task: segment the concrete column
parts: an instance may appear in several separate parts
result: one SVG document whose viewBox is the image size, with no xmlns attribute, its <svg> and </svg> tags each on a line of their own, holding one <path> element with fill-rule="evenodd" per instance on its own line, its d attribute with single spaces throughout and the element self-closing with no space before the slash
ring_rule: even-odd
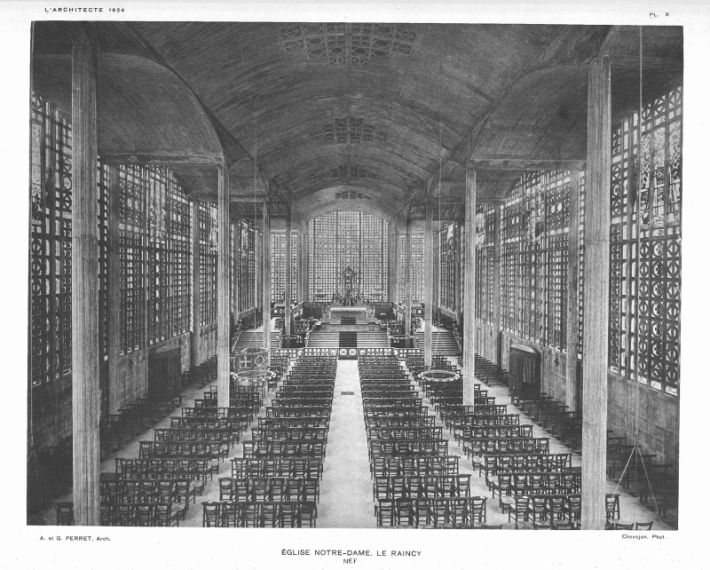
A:
<svg viewBox="0 0 710 570">
<path fill-rule="evenodd" d="M 200 262 L 199 239 L 199 209 L 197 201 L 192 201 L 191 205 L 192 211 L 192 281 L 191 285 L 192 303 L 192 316 L 191 314 L 192 326 L 191 361 L 192 368 L 200 365 L 200 353 L 199 349 L 200 329 Z"/>
<path fill-rule="evenodd" d="M 469 164 L 466 169 L 466 187 L 464 264 L 463 305 L 464 324 L 463 341 L 463 405 L 474 405 L 475 352 L 475 265 L 476 261 L 475 238 L 475 226 L 477 198 L 476 193 L 476 172 Z"/>
<path fill-rule="evenodd" d="M 398 294 L 398 249 L 399 235 L 396 221 L 389 222 L 388 235 L 388 301 L 396 303 Z"/>
<path fill-rule="evenodd" d="M 567 357 L 566 362 L 566 404 L 571 412 L 578 410 L 577 393 L 577 365 L 579 320 L 578 303 L 579 299 L 578 282 L 579 240 L 578 219 L 579 190 L 581 171 L 571 171 L 569 198 L 570 217 L 568 239 L 567 295 L 566 336 Z"/>
<path fill-rule="evenodd" d="M 286 221 L 285 244 L 285 269 L 284 292 L 284 302 L 285 306 L 284 317 L 284 334 L 288 336 L 291 334 L 291 311 L 290 307 L 291 303 L 291 219 L 290 206 Z"/>
<path fill-rule="evenodd" d="M 97 155 L 96 76 L 96 50 L 90 45 L 74 45 L 72 56 L 72 171 L 73 190 L 72 209 L 72 409 L 73 459 L 73 498 L 75 525 L 99 525 L 100 490 L 99 485 L 99 422 L 100 404 L 99 381 L 99 317 L 98 294 Z"/>
<path fill-rule="evenodd" d="M 263 297 L 262 301 L 263 331 L 263 346 L 268 352 L 270 349 L 270 311 L 272 282 L 271 271 L 271 229 L 269 208 L 268 201 L 263 201 L 262 224 L 263 233 L 262 240 L 263 273 L 262 278 Z"/>
<path fill-rule="evenodd" d="M 121 353 L 120 332 L 121 279 L 119 237 L 119 216 L 118 169 L 110 168 L 108 172 L 108 290 L 108 342 L 109 358 L 108 362 L 109 372 L 109 414 L 117 414 L 119 407 L 119 392 L 118 361 Z"/>
<path fill-rule="evenodd" d="M 425 334 L 425 345 L 424 349 L 425 361 L 426 366 L 432 366 L 432 311 L 434 296 L 433 297 L 434 269 L 433 224 L 433 207 L 427 202 L 426 209 L 424 256 L 424 288 L 425 310 L 424 322 Z"/>
<path fill-rule="evenodd" d="M 611 148 L 611 87 L 609 58 L 605 56 L 593 60 L 589 67 L 587 146 L 587 169 L 585 215 L 585 306 L 590 308 L 585 317 L 585 347 L 583 376 L 582 491 L 582 529 L 601 530 L 605 528 L 606 458 L 607 424 L 607 387 L 609 279 L 610 176 Z"/>
<path fill-rule="evenodd" d="M 218 169 L 218 200 L 217 207 L 219 244 L 218 242 L 217 276 L 217 367 L 218 407 L 229 407 L 230 401 L 230 341 L 229 329 L 230 321 L 229 317 L 230 297 L 229 278 L 230 244 L 229 227 L 229 166 L 225 162 Z"/>
<path fill-rule="evenodd" d="M 406 234 L 405 257 L 405 309 L 405 339 L 411 334 L 411 312 L 412 308 L 411 289 L 411 239 L 412 235 L 411 220 L 408 212 L 406 223 Z"/>
</svg>

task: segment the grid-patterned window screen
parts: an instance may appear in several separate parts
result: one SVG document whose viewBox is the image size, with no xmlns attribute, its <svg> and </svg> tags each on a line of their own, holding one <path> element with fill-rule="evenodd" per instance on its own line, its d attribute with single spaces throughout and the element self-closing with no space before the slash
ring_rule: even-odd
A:
<svg viewBox="0 0 710 570">
<path fill-rule="evenodd" d="M 36 386 L 55 381 L 71 370 L 72 359 L 71 270 L 71 217 L 72 195 L 71 156 L 71 126 L 50 103 L 44 101 L 38 96 L 33 96 L 31 123 L 31 170 L 30 175 L 31 211 L 30 282 L 30 294 L 31 384 Z"/>
<path fill-rule="evenodd" d="M 419 303 L 424 301 L 424 235 L 420 233 L 412 233 L 411 240 L 410 272 L 411 292 L 412 303 Z M 405 302 L 406 258 L 406 233 L 402 232 L 399 237 L 400 241 L 399 246 L 399 258 L 398 262 L 400 279 L 399 280 L 398 294 L 399 302 L 403 304 Z"/>
<path fill-rule="evenodd" d="M 99 264 L 97 273 L 99 301 L 99 345 L 102 356 L 108 356 L 108 192 L 116 192 L 118 215 L 118 250 L 120 262 L 120 276 L 117 284 L 120 288 L 120 345 L 123 355 L 187 331 L 190 324 L 190 289 L 191 283 L 190 244 L 191 226 L 189 201 L 166 168 L 146 168 L 138 166 L 121 166 L 114 169 L 97 162 L 97 219 Z M 50 104 L 35 95 L 32 106 L 31 201 L 31 304 L 32 384 L 38 385 L 58 378 L 71 370 L 71 220 L 72 192 L 71 167 L 71 127 Z M 117 186 L 111 189 L 109 181 L 114 178 Z"/>
<path fill-rule="evenodd" d="M 584 325 L 584 267 L 585 257 L 584 234 L 585 196 L 585 177 L 584 172 L 580 172 L 578 183 L 578 262 L 578 277 L 577 281 L 578 301 L 578 358 L 582 359 L 583 351 Z"/>
<path fill-rule="evenodd" d="M 272 277 L 271 302 L 278 302 L 283 301 L 284 297 L 285 283 L 286 250 L 285 245 L 285 234 L 281 232 L 271 232 L 271 259 Z"/>
<path fill-rule="evenodd" d="M 314 219 L 309 222 L 309 298 L 317 302 L 330 302 L 337 289 L 336 243 L 338 238 L 337 211 Z"/>
<path fill-rule="evenodd" d="M 286 236 L 285 232 L 274 231 L 271 235 L 272 263 L 272 302 L 283 302 L 285 293 L 286 251 Z M 298 284 L 299 244 L 299 236 L 297 232 L 291 231 L 291 253 L 290 276 L 291 298 L 293 299 L 297 298 Z"/>
<path fill-rule="evenodd" d="M 190 330 L 191 272 L 191 212 L 190 201 L 166 167 L 145 167 L 130 165 L 119 167 L 118 175 L 119 225 L 119 253 L 121 265 L 121 349 L 123 354 L 163 341 Z M 147 329 L 144 330 L 144 313 L 147 319 Z"/>
<path fill-rule="evenodd" d="M 199 323 L 203 326 L 212 324 L 216 321 L 217 299 L 217 249 L 219 236 L 217 230 L 217 207 L 211 204 L 201 202 L 198 206 L 198 218 L 197 222 L 199 263 L 200 277 L 199 282 L 200 306 Z"/>
<path fill-rule="evenodd" d="M 360 238 L 360 212 L 338 212 L 338 237 L 336 246 L 337 256 L 338 275 L 348 267 L 350 267 L 361 277 L 360 269 L 360 253 L 361 249 Z M 343 293 L 342 287 L 335 287 L 339 293 Z"/>
<path fill-rule="evenodd" d="M 324 215 L 310 221 L 308 226 L 309 262 L 309 297 L 315 301 L 331 301 L 334 295 L 343 294 L 342 273 L 349 267 L 356 271 L 358 282 L 358 295 L 365 301 L 373 301 L 386 300 L 388 283 L 388 221 L 367 213 L 351 211 L 340 211 Z"/>
<path fill-rule="evenodd" d="M 521 305 L 521 282 L 520 243 L 523 232 L 521 222 L 522 218 L 521 211 L 521 204 L 523 191 L 522 186 L 518 185 L 514 189 L 505 204 L 502 211 L 501 260 L 502 269 L 501 276 L 501 315 L 502 327 L 509 332 L 519 333 L 522 329 L 519 313 Z"/>
<path fill-rule="evenodd" d="M 143 257 L 146 242 L 145 227 L 146 192 L 147 186 L 143 176 L 148 172 L 138 166 L 120 166 L 118 179 L 119 189 L 119 246 L 121 293 L 120 314 L 121 318 L 120 335 L 121 353 L 126 354 L 145 347 L 144 313 L 145 295 L 145 275 Z"/>
<path fill-rule="evenodd" d="M 642 112 L 640 145 L 638 113 L 631 114 L 612 131 L 612 147 L 609 357 L 610 370 L 673 396 L 678 396 L 679 385 L 681 254 L 681 200 L 682 90 L 678 88 L 646 105 Z"/>
<path fill-rule="evenodd" d="M 191 244 L 190 203 L 187 197 L 181 190 L 166 167 L 156 167 L 148 170 L 147 214 L 148 232 L 147 254 L 148 264 L 148 338 L 150 345 L 183 333 L 190 329 L 190 294 L 191 273 L 190 254 Z"/>
<path fill-rule="evenodd" d="M 570 216 L 569 207 L 569 176 L 563 172 L 553 172 L 549 174 L 549 185 L 547 191 L 547 206 L 545 231 L 547 239 L 548 257 L 548 319 L 547 344 L 561 349 L 566 349 L 567 343 L 566 335 L 567 327 L 567 284 L 569 249 L 568 242 Z"/>
<path fill-rule="evenodd" d="M 237 227 L 239 231 L 237 236 L 238 252 L 237 258 L 238 268 L 237 272 L 239 288 L 238 291 L 239 302 L 238 307 L 239 312 L 246 311 L 258 306 L 255 298 L 256 262 L 256 239 L 253 221 L 248 219 L 241 219 L 238 223 Z"/>
<path fill-rule="evenodd" d="M 108 184 L 109 176 L 109 167 L 98 161 L 97 166 L 98 200 L 98 229 L 99 263 L 98 293 L 99 299 L 99 346 L 100 354 L 106 358 L 108 357 L 108 317 L 109 313 L 108 302 L 108 228 L 109 188 Z"/>
<path fill-rule="evenodd" d="M 455 311 L 459 310 L 458 302 L 460 285 L 459 277 L 460 273 L 460 264 L 461 224 L 454 222 L 447 222 L 439 233 L 440 267 L 440 302 L 441 306 L 451 311 Z"/>
<path fill-rule="evenodd" d="M 362 267 L 362 287 L 364 299 L 369 302 L 382 302 L 387 301 L 388 281 L 388 247 L 389 237 L 387 228 L 388 223 L 372 215 L 361 215 L 361 231 L 362 241 L 361 245 Z"/>
<path fill-rule="evenodd" d="M 475 291 L 476 301 L 476 319 L 486 323 L 492 323 L 494 310 L 493 303 L 493 295 L 495 268 L 495 234 L 496 230 L 494 205 L 486 204 L 477 207 L 475 224 L 476 228 L 476 287 Z"/>
<path fill-rule="evenodd" d="M 569 209 L 570 175 L 568 171 L 526 172 L 503 207 L 502 218 L 501 318 L 504 329 L 539 344 L 566 350 L 567 273 L 568 261 Z"/>
</svg>

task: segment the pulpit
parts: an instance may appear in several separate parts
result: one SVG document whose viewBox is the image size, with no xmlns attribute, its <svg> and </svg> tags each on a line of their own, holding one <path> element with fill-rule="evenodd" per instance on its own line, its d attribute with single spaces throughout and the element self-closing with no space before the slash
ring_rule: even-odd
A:
<svg viewBox="0 0 710 570">
<path fill-rule="evenodd" d="M 533 348 L 523 345 L 512 345 L 510 349 L 509 360 L 509 389 L 528 394 L 539 394 L 540 390 L 540 364 L 541 360 L 539 352 Z"/>
</svg>

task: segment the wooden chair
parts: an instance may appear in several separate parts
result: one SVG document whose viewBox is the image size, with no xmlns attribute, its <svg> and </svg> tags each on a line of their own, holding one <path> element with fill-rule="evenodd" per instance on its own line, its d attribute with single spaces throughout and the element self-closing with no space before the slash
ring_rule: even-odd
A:
<svg viewBox="0 0 710 570">
<path fill-rule="evenodd" d="M 173 503 L 159 503 L 155 508 L 155 526 L 180 526 L 180 513 L 173 511 Z"/>
<path fill-rule="evenodd" d="M 317 509 L 315 503 L 303 502 L 305 503 L 301 503 L 299 510 L 299 522 L 298 527 L 316 527 Z"/>
<path fill-rule="evenodd" d="M 377 521 L 377 527 L 387 527 L 395 525 L 394 500 L 390 499 L 385 499 L 379 501 L 375 508 L 375 514 Z"/>
<path fill-rule="evenodd" d="M 221 478 L 218 480 L 219 484 L 219 501 L 234 501 L 234 480 L 231 478 Z"/>
<path fill-rule="evenodd" d="M 613 522 L 612 524 L 613 530 L 634 530 L 634 523 L 629 523 Z"/>
<path fill-rule="evenodd" d="M 547 520 L 546 519 L 547 509 L 547 502 L 545 497 L 541 496 L 533 496 L 528 508 L 529 514 L 529 518 L 535 523 Z"/>
<path fill-rule="evenodd" d="M 577 495 L 571 495 L 567 497 L 565 506 L 563 508 L 563 512 L 565 512 L 569 521 L 572 522 L 578 521 L 581 517 L 581 496 Z"/>
<path fill-rule="evenodd" d="M 216 502 L 203 502 L 203 527 L 218 527 L 222 526 L 222 503 Z M 172 525 L 163 525 L 167 527 Z M 176 522 L 177 524 L 177 517 Z"/>
<path fill-rule="evenodd" d="M 528 507 L 530 503 L 529 497 L 525 496 L 516 497 L 515 502 L 508 511 L 508 522 L 515 520 L 515 528 L 518 529 L 518 525 L 520 521 L 528 521 Z"/>
<path fill-rule="evenodd" d="M 100 526 L 112 526 L 112 507 L 110 503 L 106 502 L 102 502 L 100 505 Z"/>
<path fill-rule="evenodd" d="M 577 530 L 579 529 L 576 523 L 567 521 L 561 521 L 557 521 L 552 523 L 552 530 Z"/>
<path fill-rule="evenodd" d="M 220 526 L 230 528 L 243 526 L 242 521 L 243 504 L 232 502 L 224 502 L 221 506 L 221 517 Z"/>
<path fill-rule="evenodd" d="M 135 526 L 155 526 L 155 504 L 136 504 L 135 509 L 134 521 Z"/>
<path fill-rule="evenodd" d="M 455 528 L 470 528 L 472 524 L 469 507 L 469 502 L 464 498 L 459 498 L 450 500 L 449 519 L 450 524 Z"/>
<path fill-rule="evenodd" d="M 69 502 L 59 502 L 55 504 L 56 518 L 56 522 L 57 526 L 73 526 L 74 522 L 73 503 Z"/>
<path fill-rule="evenodd" d="M 395 501 L 395 517 L 396 525 L 406 527 L 413 526 L 415 521 L 415 512 L 413 500 L 408 498 L 403 498 Z"/>
<path fill-rule="evenodd" d="M 605 498 L 606 510 L 606 517 L 608 521 L 618 520 L 620 517 L 620 511 L 619 494 L 607 494 Z"/>
<path fill-rule="evenodd" d="M 294 528 L 298 526 L 299 522 L 299 503 L 295 502 L 285 502 L 281 504 L 281 527 L 286 528 Z"/>
<path fill-rule="evenodd" d="M 467 500 L 470 502 L 470 518 L 472 524 L 481 524 L 485 523 L 487 519 L 486 514 L 486 506 L 487 498 L 480 496 L 474 496 Z"/>
</svg>

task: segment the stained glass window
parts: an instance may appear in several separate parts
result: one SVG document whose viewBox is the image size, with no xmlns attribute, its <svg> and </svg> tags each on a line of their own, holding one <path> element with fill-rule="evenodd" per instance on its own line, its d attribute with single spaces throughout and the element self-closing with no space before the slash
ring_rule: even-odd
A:
<svg viewBox="0 0 710 570">
<path fill-rule="evenodd" d="M 333 212 L 309 221 L 309 298 L 317 302 L 330 302 L 337 289 L 337 278 L 336 247 L 338 235 L 337 213 Z"/>
<path fill-rule="evenodd" d="M 176 182 L 171 172 L 165 167 L 145 167 L 129 165 L 119 167 L 119 253 L 121 265 L 121 349 L 124 354 L 168 339 L 190 330 L 191 273 L 191 208 L 189 199 Z M 144 316 L 148 321 L 144 332 Z"/>
<path fill-rule="evenodd" d="M 485 204 L 477 207 L 475 223 L 476 233 L 476 287 L 475 291 L 476 297 L 475 306 L 477 319 L 486 323 L 492 323 L 493 317 L 493 294 L 495 267 L 495 210 L 493 205 Z"/>
<path fill-rule="evenodd" d="M 72 191 L 71 154 L 71 125 L 52 104 L 37 96 L 33 96 L 31 123 L 31 225 L 30 270 L 31 384 L 36 386 L 55 381 L 71 371 L 72 359 L 72 325 L 71 302 L 72 280 L 71 269 Z"/>
<path fill-rule="evenodd" d="M 146 254 L 148 261 L 148 332 L 149 344 L 157 343 L 189 330 L 190 326 L 189 314 L 191 283 L 190 249 L 191 245 L 190 220 L 190 203 L 166 167 L 156 167 L 147 170 L 148 190 L 147 194 L 148 238 Z"/>
<path fill-rule="evenodd" d="M 541 345 L 551 346 L 562 350 L 566 349 L 567 293 L 567 280 L 569 249 L 568 241 L 570 216 L 569 211 L 570 173 L 561 171 L 526 172 L 504 205 L 502 219 L 501 318 L 504 329 Z"/>
<path fill-rule="evenodd" d="M 545 233 L 547 238 L 548 260 L 548 305 L 549 311 L 548 318 L 547 345 L 566 350 L 567 342 L 567 284 L 569 249 L 568 238 L 570 229 L 569 204 L 570 180 L 569 173 L 563 172 L 551 172 L 548 178 L 549 184 L 547 192 L 546 217 Z"/>
<path fill-rule="evenodd" d="M 272 302 L 283 302 L 285 290 L 286 250 L 286 232 L 272 231 L 271 237 L 272 259 Z M 297 298 L 298 284 L 299 250 L 299 236 L 297 232 L 292 231 L 291 234 L 290 291 L 292 300 Z"/>
<path fill-rule="evenodd" d="M 108 201 L 109 188 L 108 184 L 110 168 L 98 161 L 97 166 L 98 201 L 97 207 L 98 223 L 99 267 L 98 292 L 99 306 L 99 347 L 100 353 L 104 358 L 108 358 L 108 317 L 109 313 L 108 306 Z"/>
<path fill-rule="evenodd" d="M 424 234 L 412 232 L 411 238 L 410 271 L 411 295 L 412 303 L 420 303 L 424 301 Z M 400 241 L 399 246 L 399 288 L 398 295 L 400 303 L 404 304 L 405 300 L 406 272 L 406 233 L 402 232 L 399 237 Z"/>
<path fill-rule="evenodd" d="M 455 311 L 459 310 L 458 301 L 460 285 L 459 281 L 460 255 L 461 231 L 461 224 L 454 222 L 446 222 L 439 233 L 439 239 L 440 275 L 439 279 L 440 283 L 440 302 L 441 306 L 451 311 Z"/>
<path fill-rule="evenodd" d="M 501 280 L 501 318 L 503 329 L 520 335 L 522 328 L 519 311 L 522 303 L 521 298 L 521 286 L 520 273 L 521 269 L 520 256 L 520 245 L 522 230 L 521 204 L 523 191 L 522 186 L 518 185 L 512 192 L 503 209 L 502 215 L 501 256 L 502 269 Z"/>
<path fill-rule="evenodd" d="M 199 323 L 203 326 L 212 324 L 216 321 L 217 299 L 217 246 L 219 237 L 217 233 L 217 209 L 215 205 L 202 202 L 198 203 L 198 218 L 197 222 L 198 238 L 198 248 L 200 277 L 199 281 L 200 307 Z"/>
<path fill-rule="evenodd" d="M 577 281 L 578 301 L 578 358 L 582 358 L 583 353 L 584 325 L 584 263 L 585 257 L 584 234 L 585 191 L 585 179 L 584 172 L 579 172 L 578 203 L 578 277 Z"/>
<path fill-rule="evenodd" d="M 388 238 L 387 223 L 381 219 L 371 215 L 360 215 L 360 222 L 362 271 L 362 289 L 365 300 L 371 302 L 382 302 L 387 301 L 388 281 Z"/>
<path fill-rule="evenodd" d="M 138 166 L 127 165 L 119 167 L 119 247 L 121 290 L 121 304 L 120 308 L 121 322 L 121 354 L 127 354 L 144 347 L 144 325 L 145 279 L 143 255 L 146 241 L 145 228 L 146 185 L 143 178 L 145 171 Z"/>
<path fill-rule="evenodd" d="M 639 142 L 639 115 L 634 112 L 613 129 L 612 147 L 609 346 L 609 363 L 611 371 L 671 395 L 678 396 L 679 384 L 681 191 L 682 90 L 678 88 L 646 104 L 641 115 L 641 137 Z"/>
<path fill-rule="evenodd" d="M 238 279 L 239 287 L 238 292 L 239 300 L 238 309 L 240 313 L 253 308 L 258 305 L 255 298 L 256 282 L 256 239 L 254 225 L 251 219 L 240 219 L 237 226 L 238 230 L 237 241 L 238 253 L 237 257 L 238 261 Z"/>
<path fill-rule="evenodd" d="M 282 232 L 271 232 L 271 259 L 272 277 L 271 302 L 280 302 L 284 300 L 286 255 L 285 240 L 285 234 Z"/>
<path fill-rule="evenodd" d="M 334 295 L 344 293 L 341 281 L 342 272 L 350 266 L 358 276 L 358 296 L 365 301 L 387 300 L 388 274 L 388 221 L 367 213 L 352 211 L 337 211 L 311 220 L 308 227 L 309 261 L 309 298 L 315 301 L 331 301 Z"/>
</svg>

